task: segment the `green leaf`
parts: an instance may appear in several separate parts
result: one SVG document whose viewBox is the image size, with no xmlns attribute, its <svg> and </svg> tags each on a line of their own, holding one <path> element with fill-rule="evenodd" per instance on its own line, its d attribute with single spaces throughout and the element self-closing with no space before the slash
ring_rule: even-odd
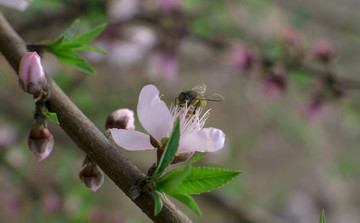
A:
<svg viewBox="0 0 360 223">
<path fill-rule="evenodd" d="M 68 29 L 63 32 L 61 36 L 64 36 L 65 37 L 65 41 L 66 40 L 70 39 L 73 35 L 74 36 L 75 31 L 78 27 L 80 23 L 80 19 L 76 19 L 70 26 Z"/>
<path fill-rule="evenodd" d="M 153 177 L 155 177 L 161 174 L 170 164 L 173 160 L 177 151 L 179 146 L 180 132 L 180 127 L 179 118 L 177 118 L 173 130 L 164 150 L 156 169 L 154 173 Z"/>
<path fill-rule="evenodd" d="M 106 24 L 103 24 L 93 29 L 86 33 L 71 39 L 65 44 L 69 45 L 78 46 L 85 45 L 91 41 L 98 35 L 103 31 L 106 26 Z"/>
<path fill-rule="evenodd" d="M 46 117 L 51 121 L 55 122 L 56 124 L 60 124 L 58 120 L 57 115 L 56 113 L 48 112 L 44 111 L 46 112 L 43 112 Z"/>
<path fill-rule="evenodd" d="M 62 46 L 65 40 L 65 38 L 66 37 L 62 36 L 61 37 L 55 40 L 50 42 L 48 45 L 48 47 L 50 52 L 55 54 L 55 52 L 57 52 Z"/>
<path fill-rule="evenodd" d="M 79 51 L 91 51 L 106 55 L 107 53 L 107 52 L 95 47 L 89 46 L 80 46 L 76 47 L 73 47 L 72 50 Z"/>
<path fill-rule="evenodd" d="M 220 187 L 232 179 L 236 176 L 242 172 L 238 171 L 235 171 L 223 169 L 204 167 L 193 167 L 191 173 L 182 183 L 175 192 L 179 194 L 199 194 L 205 192 L 207 192 Z"/>
<path fill-rule="evenodd" d="M 75 53 L 71 51 L 67 50 L 62 50 L 64 51 L 60 51 L 55 54 L 60 62 L 62 64 L 66 66 L 70 66 L 86 62 L 82 57 Z"/>
<path fill-rule="evenodd" d="M 325 211 L 323 210 L 322 209 L 322 214 L 321 212 L 319 223 L 326 223 L 325 215 Z"/>
<path fill-rule="evenodd" d="M 195 156 L 188 161 L 188 164 L 191 164 L 196 162 L 202 158 L 205 154 L 206 153 L 202 153 L 200 154 Z"/>
<path fill-rule="evenodd" d="M 83 71 L 91 74 L 95 74 L 96 73 L 95 71 L 87 61 L 85 61 L 81 63 L 75 65 L 75 67 Z"/>
<path fill-rule="evenodd" d="M 153 191 L 154 201 L 154 215 L 156 216 L 161 211 L 163 207 L 163 203 L 162 199 L 156 191 Z"/>
<path fill-rule="evenodd" d="M 201 212 L 199 208 L 194 200 L 191 196 L 184 194 L 180 194 L 174 193 L 169 195 L 180 201 L 186 205 L 194 211 L 199 215 L 201 216 Z"/>
<path fill-rule="evenodd" d="M 172 193 L 181 185 L 183 180 L 187 178 L 191 173 L 191 165 L 187 165 L 182 168 L 175 170 L 172 171 L 166 174 L 166 175 L 155 181 L 155 189 L 164 192 L 168 194 Z"/>
</svg>

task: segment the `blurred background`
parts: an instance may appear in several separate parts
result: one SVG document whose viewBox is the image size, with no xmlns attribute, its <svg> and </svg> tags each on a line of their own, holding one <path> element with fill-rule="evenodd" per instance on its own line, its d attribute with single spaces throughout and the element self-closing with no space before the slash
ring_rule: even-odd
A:
<svg viewBox="0 0 360 223">
<path fill-rule="evenodd" d="M 90 75 L 71 67 L 62 66 L 53 54 L 43 53 L 42 59 L 45 69 L 77 105 L 101 130 L 105 130 L 105 120 L 110 113 L 120 108 L 136 109 L 138 95 L 143 85 L 154 83 L 164 95 L 164 101 L 170 105 L 179 92 L 190 89 L 201 82 L 207 84 L 207 94 L 219 93 L 226 99 L 219 103 L 207 102 L 207 108 L 213 108 L 205 126 L 222 129 L 226 134 L 225 147 L 218 152 L 205 155 L 197 165 L 241 170 L 242 174 L 217 191 L 194 197 L 204 215 L 200 217 L 183 205 L 175 202 L 194 222 L 274 222 L 309 223 L 318 221 L 321 210 L 325 209 L 328 222 L 359 223 L 360 195 L 359 191 L 360 175 L 360 141 L 359 64 L 360 52 L 359 1 L 351 0 L 295 0 L 291 1 L 239 0 L 157 0 L 151 1 L 129 0 L 34 0 L 24 12 L 2 6 L 0 10 L 23 39 L 30 44 L 56 39 L 77 17 L 81 19 L 79 34 L 104 22 L 109 24 L 101 35 L 90 44 L 108 52 L 108 55 L 81 53 L 96 70 L 97 75 Z M 137 223 L 151 221 L 106 177 L 103 185 L 95 194 L 87 189 L 78 178 L 85 155 L 55 123 L 48 123 L 55 140 L 55 147 L 50 157 L 38 163 L 27 146 L 27 138 L 33 123 L 34 102 L 31 96 L 22 92 L 12 69 L 1 54 L 0 66 L 0 222 L 114 222 Z M 155 162 L 156 154 L 152 151 L 131 152 L 121 151 L 144 172 Z M 136 128 L 142 130 L 140 123 L 136 120 Z"/>
</svg>

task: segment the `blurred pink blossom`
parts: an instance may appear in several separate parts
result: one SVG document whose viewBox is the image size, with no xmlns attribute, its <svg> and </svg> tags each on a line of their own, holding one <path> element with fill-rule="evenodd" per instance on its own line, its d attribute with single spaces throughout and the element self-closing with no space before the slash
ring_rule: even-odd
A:
<svg viewBox="0 0 360 223">
<path fill-rule="evenodd" d="M 108 55 L 104 55 L 96 53 L 90 52 L 86 56 L 93 62 L 98 62 L 106 60 L 109 64 L 114 65 L 120 67 L 126 67 L 130 66 L 143 59 L 149 50 L 152 49 L 155 44 L 156 40 L 155 35 L 153 31 L 147 27 L 143 26 L 135 26 L 127 28 L 122 29 L 119 27 L 112 27 L 105 30 L 101 38 L 94 42 L 94 46 L 100 48 L 108 53 Z"/>
<path fill-rule="evenodd" d="M 30 0 L 0 0 L 0 5 L 3 5 L 7 7 L 16 9 L 20 11 L 24 11 L 29 5 L 30 4 Z"/>
<path fill-rule="evenodd" d="M 45 208 L 48 212 L 50 212 L 54 213 L 59 211 L 62 207 L 62 202 L 61 198 L 59 194 L 53 191 L 51 192 L 46 193 L 42 199 L 42 202 Z"/>
<path fill-rule="evenodd" d="M 263 80 L 262 84 L 264 92 L 268 98 L 272 99 L 276 99 L 280 97 L 281 97 L 285 89 L 285 81 L 283 77 L 277 76 L 273 76 Z"/>
<path fill-rule="evenodd" d="M 170 136 L 175 121 L 179 116 L 180 120 L 180 129 L 181 135 L 177 154 L 182 153 L 190 153 L 195 151 L 202 152 L 214 152 L 224 147 L 225 135 L 221 130 L 214 128 L 203 128 L 203 127 L 208 116 L 208 111 L 202 116 L 200 116 L 201 108 L 194 111 L 187 107 L 180 107 L 177 105 L 173 106 L 169 109 L 164 102 L 160 98 L 159 90 L 153 85 L 146 85 L 140 92 L 137 110 L 138 117 L 140 122 L 146 131 L 159 143 L 165 138 Z M 114 129 L 110 129 L 114 141 L 121 147 L 128 150 L 147 150 L 155 148 L 150 141 L 150 136 L 135 130 Z"/>
<path fill-rule="evenodd" d="M 315 41 L 312 47 L 312 53 L 315 58 L 319 61 L 324 63 L 328 63 L 332 61 L 335 57 L 336 53 L 332 41 L 331 43 L 328 39 L 322 38 Z"/>
<path fill-rule="evenodd" d="M 160 9 L 166 12 L 172 12 L 177 11 L 181 9 L 181 1 L 183 0 L 158 0 L 158 5 Z"/>
<path fill-rule="evenodd" d="M 246 47 L 241 44 L 235 44 L 231 49 L 231 51 L 229 56 L 230 62 L 229 60 L 229 65 L 234 69 L 242 71 L 250 69 L 253 63 L 253 59 L 246 48 Z"/>
<path fill-rule="evenodd" d="M 147 75 L 148 74 L 150 78 L 155 78 L 153 79 L 159 78 L 163 78 L 166 80 L 171 81 L 175 81 L 177 78 L 179 67 L 179 63 L 178 56 L 173 53 L 161 52 L 158 52 L 151 54 L 148 63 Z"/>
<path fill-rule="evenodd" d="M 15 132 L 10 128 L 5 126 L 1 126 L 3 127 L 0 127 L 0 150 L 7 147 L 8 146 L 14 142 L 16 138 Z"/>
<path fill-rule="evenodd" d="M 112 1 L 108 1 L 107 8 L 109 19 L 112 23 L 127 21 L 134 17 L 137 13 L 139 9 L 140 4 L 140 0 L 110 0 Z"/>
<path fill-rule="evenodd" d="M 324 97 L 320 96 L 315 96 L 310 103 L 307 108 L 305 113 L 305 117 L 311 122 L 316 122 L 320 120 L 323 114 L 324 109 L 325 101 Z"/>
<path fill-rule="evenodd" d="M 291 28 L 287 28 L 283 30 L 281 34 L 281 40 L 288 46 L 292 48 L 297 48 L 301 46 L 301 38 L 299 33 L 295 29 Z"/>
</svg>

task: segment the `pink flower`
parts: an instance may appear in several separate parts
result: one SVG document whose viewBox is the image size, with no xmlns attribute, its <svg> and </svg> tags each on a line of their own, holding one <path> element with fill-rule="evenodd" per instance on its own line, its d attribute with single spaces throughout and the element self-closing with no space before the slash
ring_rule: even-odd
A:
<svg viewBox="0 0 360 223">
<path fill-rule="evenodd" d="M 32 94 L 40 94 L 46 85 L 47 83 L 44 71 L 41 62 L 40 56 L 35 52 L 28 52 L 21 60 L 19 67 L 19 82 L 20 86 L 24 91 L 29 93 Z"/>
<path fill-rule="evenodd" d="M 192 107 L 181 107 L 177 105 L 174 105 L 169 109 L 159 96 L 159 90 L 153 85 L 146 85 L 140 92 L 137 110 L 138 117 L 140 122 L 149 135 L 143 133 L 135 130 L 114 129 L 110 129 L 112 135 L 115 142 L 121 147 L 128 150 L 144 150 L 153 149 L 153 146 L 150 141 L 150 135 L 159 143 L 165 138 L 170 136 L 175 121 L 179 116 L 180 120 L 180 129 L 181 135 L 177 154 L 184 153 L 191 153 L 195 151 L 202 152 L 214 152 L 224 147 L 225 135 L 221 130 L 214 128 L 202 128 L 209 114 L 208 110 L 204 115 L 200 116 L 201 109 L 199 108 L 194 112 Z"/>
</svg>

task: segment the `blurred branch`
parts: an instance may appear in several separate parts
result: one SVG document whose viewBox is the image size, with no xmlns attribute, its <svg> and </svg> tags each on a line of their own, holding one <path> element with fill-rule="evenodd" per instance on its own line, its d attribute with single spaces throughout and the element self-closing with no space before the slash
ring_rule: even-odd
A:
<svg viewBox="0 0 360 223">
<path fill-rule="evenodd" d="M 144 174 L 119 151 L 101 132 L 76 106 L 48 75 L 48 87 L 50 97 L 46 104 L 49 111 L 57 113 L 60 125 L 71 138 L 106 174 L 128 197 L 129 195 L 131 186 L 135 184 L 138 179 L 144 177 Z M 3 54 L 15 71 L 17 71 L 19 66 L 20 60 L 27 51 L 26 46 L 24 42 L 13 29 L 0 12 L 0 49 Z M 143 192 L 138 198 L 133 201 L 137 206 L 155 222 L 191 222 L 191 220 L 179 210 L 170 202 L 164 202 L 164 206 L 161 212 L 156 216 L 153 215 L 154 200 L 151 192 Z"/>
<path fill-rule="evenodd" d="M 214 204 L 219 208 L 220 208 L 236 217 L 236 222 L 241 223 L 255 223 L 259 222 L 276 223 L 285 223 L 285 221 L 264 210 L 261 210 L 257 208 L 256 213 L 252 213 L 242 208 L 242 205 L 235 204 L 219 195 L 217 193 L 211 192 L 210 193 L 206 193 L 200 198 L 206 199 L 209 203 Z"/>
</svg>

